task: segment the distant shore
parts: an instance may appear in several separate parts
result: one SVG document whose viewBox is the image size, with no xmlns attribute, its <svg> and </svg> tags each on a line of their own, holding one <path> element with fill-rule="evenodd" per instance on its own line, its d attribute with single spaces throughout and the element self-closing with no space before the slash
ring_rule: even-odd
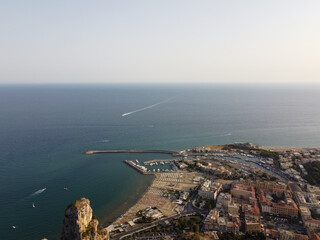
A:
<svg viewBox="0 0 320 240">
<path fill-rule="evenodd" d="M 113 153 L 156 153 L 173 154 L 171 155 L 180 154 L 176 151 L 168 150 L 161 150 L 143 149 L 129 149 L 127 150 L 91 150 L 84 152 L 84 154 L 89 155 L 96 154 Z"/>
</svg>

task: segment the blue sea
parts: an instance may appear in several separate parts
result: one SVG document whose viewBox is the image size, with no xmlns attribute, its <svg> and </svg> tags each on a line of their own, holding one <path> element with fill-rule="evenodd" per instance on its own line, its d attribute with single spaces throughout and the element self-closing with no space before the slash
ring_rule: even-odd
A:
<svg viewBox="0 0 320 240">
<path fill-rule="evenodd" d="M 83 152 L 94 149 L 160 149 L 179 150 L 201 145 L 241 142 L 252 142 L 259 145 L 286 146 L 320 146 L 320 86 L 250 85 L 200 85 L 0 85 L 0 225 L 1 239 L 7 240 L 16 239 L 58 239 L 62 229 L 62 223 L 66 206 L 80 197 L 85 197 L 90 199 L 94 212 L 103 226 L 107 226 L 133 204 L 143 193 L 152 181 L 152 177 L 141 175 L 122 162 L 126 159 L 138 159 L 142 161 L 169 157 L 164 154 L 116 154 L 84 155 Z M 18 228 L 12 229 L 12 224 Z M 64 187 L 70 189 L 65 192 Z"/>
</svg>

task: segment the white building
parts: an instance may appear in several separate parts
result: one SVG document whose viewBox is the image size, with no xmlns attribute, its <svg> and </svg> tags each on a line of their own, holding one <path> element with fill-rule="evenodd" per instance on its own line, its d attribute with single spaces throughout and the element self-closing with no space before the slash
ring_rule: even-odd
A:
<svg viewBox="0 0 320 240">
<path fill-rule="evenodd" d="M 210 180 L 206 180 L 203 184 L 198 192 L 201 197 L 207 199 L 216 199 L 218 194 L 222 187 L 222 185 L 221 183 L 213 182 Z"/>
</svg>

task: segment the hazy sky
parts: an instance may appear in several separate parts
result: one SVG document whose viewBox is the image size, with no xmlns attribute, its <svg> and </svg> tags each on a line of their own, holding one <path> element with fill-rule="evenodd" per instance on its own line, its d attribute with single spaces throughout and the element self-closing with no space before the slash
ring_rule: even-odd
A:
<svg viewBox="0 0 320 240">
<path fill-rule="evenodd" d="M 296 0 L 227 0 L 213 1 L 164 0 L 128 1 L 116 0 L 112 1 L 52 0 L 0 0 L 0 83 L 73 83 L 168 82 L 187 82 L 191 83 L 210 82 L 214 83 L 245 82 L 265 83 L 276 82 L 320 83 L 320 1 Z"/>
</svg>

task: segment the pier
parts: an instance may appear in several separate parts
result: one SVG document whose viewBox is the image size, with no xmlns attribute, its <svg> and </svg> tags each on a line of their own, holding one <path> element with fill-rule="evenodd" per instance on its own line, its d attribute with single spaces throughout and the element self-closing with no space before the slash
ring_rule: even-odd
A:
<svg viewBox="0 0 320 240">
<path fill-rule="evenodd" d="M 90 150 L 86 152 L 84 152 L 84 154 L 89 155 L 96 154 L 100 154 L 105 153 L 103 154 L 112 153 L 157 153 L 170 154 L 174 156 L 179 155 L 179 152 L 175 151 L 167 150 L 159 150 L 141 149 L 142 150 L 136 149 L 131 149 L 127 150 Z"/>
<path fill-rule="evenodd" d="M 140 173 L 146 175 L 150 175 L 154 174 L 153 172 L 149 172 L 142 169 L 140 165 L 138 165 L 133 162 L 128 160 L 124 160 L 124 162 L 136 170 Z"/>
<path fill-rule="evenodd" d="M 175 160 L 176 159 L 151 159 L 153 160 L 149 160 L 142 162 L 146 165 L 150 165 L 150 163 L 154 163 L 158 162 L 169 163 Z"/>
</svg>

